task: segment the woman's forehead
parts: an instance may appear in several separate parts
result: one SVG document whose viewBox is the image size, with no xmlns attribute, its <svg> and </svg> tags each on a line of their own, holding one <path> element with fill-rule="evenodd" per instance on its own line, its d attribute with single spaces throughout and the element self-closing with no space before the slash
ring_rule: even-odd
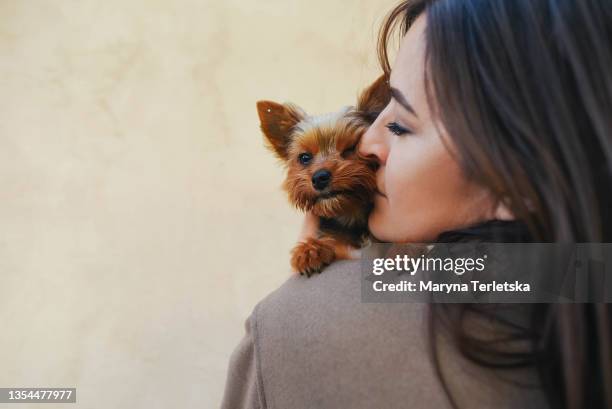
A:
<svg viewBox="0 0 612 409">
<path fill-rule="evenodd" d="M 424 89 L 424 60 L 425 42 L 424 31 L 426 23 L 426 16 L 423 14 L 417 18 L 401 41 L 400 48 L 390 75 L 390 85 L 395 88 L 401 91 L 415 108 L 421 104 L 425 96 Z"/>
</svg>

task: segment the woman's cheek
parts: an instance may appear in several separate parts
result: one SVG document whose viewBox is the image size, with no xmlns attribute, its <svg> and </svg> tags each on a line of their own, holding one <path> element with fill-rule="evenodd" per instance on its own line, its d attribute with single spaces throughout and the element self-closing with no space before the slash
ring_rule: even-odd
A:
<svg viewBox="0 0 612 409">
<path fill-rule="evenodd" d="M 375 198 L 374 209 L 370 215 L 369 222 L 369 228 L 372 234 L 379 240 L 385 242 L 397 242 L 401 241 L 401 226 L 398 225 L 398 219 L 402 221 L 402 217 L 395 212 L 388 198 L 378 196 Z"/>
<path fill-rule="evenodd" d="M 370 214 L 368 222 L 368 226 L 372 234 L 378 239 L 382 241 L 389 241 L 388 237 L 388 229 L 385 225 L 389 224 L 387 221 L 389 217 L 388 204 L 386 198 L 379 195 L 376 195 L 374 199 L 374 208 Z"/>
</svg>

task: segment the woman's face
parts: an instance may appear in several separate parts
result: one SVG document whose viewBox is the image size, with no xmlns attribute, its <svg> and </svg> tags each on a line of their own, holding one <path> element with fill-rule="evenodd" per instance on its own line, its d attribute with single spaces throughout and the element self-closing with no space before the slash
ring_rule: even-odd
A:
<svg viewBox="0 0 612 409">
<path fill-rule="evenodd" d="M 441 124 L 437 130 L 432 120 L 426 99 L 424 77 L 424 56 L 426 15 L 422 14 L 413 24 L 403 39 L 390 78 L 393 98 L 362 138 L 359 148 L 361 153 L 376 156 L 380 165 L 377 174 L 377 185 L 379 192 L 375 195 L 374 208 L 369 218 L 369 229 L 378 240 L 392 242 L 431 242 L 443 231 L 454 229 L 499 216 L 500 209 L 494 210 L 493 200 L 486 190 L 465 179 L 456 161 L 448 150 L 453 148 L 450 138 L 438 134 L 445 131 Z"/>
</svg>

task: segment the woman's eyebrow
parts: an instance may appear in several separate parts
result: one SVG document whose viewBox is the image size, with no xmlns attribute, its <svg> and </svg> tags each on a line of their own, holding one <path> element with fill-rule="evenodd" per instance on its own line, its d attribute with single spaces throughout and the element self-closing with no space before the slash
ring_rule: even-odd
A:
<svg viewBox="0 0 612 409">
<path fill-rule="evenodd" d="M 418 117 L 415 110 L 414 109 L 406 99 L 402 92 L 397 89 L 398 88 L 390 87 L 391 94 L 393 98 L 394 99 L 407 110 L 413 114 Z"/>
</svg>

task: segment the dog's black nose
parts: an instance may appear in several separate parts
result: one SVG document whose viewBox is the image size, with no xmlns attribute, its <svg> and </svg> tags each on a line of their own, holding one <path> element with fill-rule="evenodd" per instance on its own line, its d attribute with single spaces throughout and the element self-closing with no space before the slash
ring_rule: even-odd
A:
<svg viewBox="0 0 612 409">
<path fill-rule="evenodd" d="M 316 171 L 312 177 L 312 183 L 316 190 L 322 190 L 326 188 L 328 186 L 331 179 L 331 174 L 328 170 L 324 169 L 319 169 L 321 170 Z"/>
</svg>

